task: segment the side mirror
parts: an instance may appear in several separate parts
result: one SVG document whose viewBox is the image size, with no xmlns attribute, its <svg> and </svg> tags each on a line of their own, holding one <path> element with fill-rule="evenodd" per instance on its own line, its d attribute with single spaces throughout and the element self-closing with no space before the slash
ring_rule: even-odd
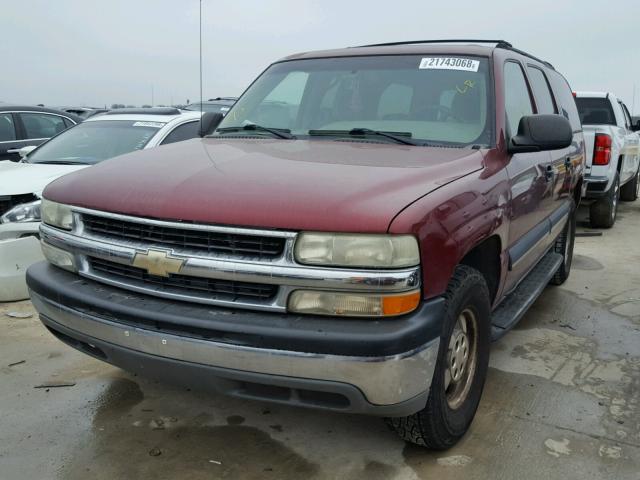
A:
<svg viewBox="0 0 640 480">
<path fill-rule="evenodd" d="M 202 115 L 200 124 L 200 128 L 198 133 L 200 137 L 204 137 L 213 133 L 224 117 L 221 113 L 217 112 L 207 112 Z"/>
<path fill-rule="evenodd" d="M 568 120 L 563 116 L 555 114 L 539 114 L 522 117 L 520 121 L 517 134 L 511 138 L 508 148 L 509 153 L 535 152 L 560 149 L 568 147 L 572 144 L 573 138 L 572 128 Z"/>
<path fill-rule="evenodd" d="M 27 146 L 16 149 L 7 150 L 7 153 L 12 154 L 13 154 L 17 153 L 20 157 L 21 159 L 25 159 L 28 155 L 31 152 L 37 148 L 37 146 L 32 145 L 28 146 Z M 14 159 L 16 158 L 11 158 L 12 161 L 17 162 L 20 160 Z"/>
<path fill-rule="evenodd" d="M 640 131 L 640 118 L 639 118 L 634 121 L 636 122 L 632 122 L 631 129 L 631 130 L 635 132 Z"/>
</svg>

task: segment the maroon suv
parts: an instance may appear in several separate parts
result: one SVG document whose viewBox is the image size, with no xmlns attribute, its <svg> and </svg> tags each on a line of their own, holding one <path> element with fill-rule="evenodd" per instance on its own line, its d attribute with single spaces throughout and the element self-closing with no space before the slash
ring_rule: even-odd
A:
<svg viewBox="0 0 640 480">
<path fill-rule="evenodd" d="M 210 137 L 133 153 L 59 179 L 46 188 L 42 205 L 41 245 L 48 261 L 30 267 L 27 278 L 34 304 L 47 328 L 65 343 L 88 354 L 131 371 L 208 388 L 236 396 L 311 407 L 384 416 L 403 439 L 440 450 L 454 444 L 468 429 L 478 405 L 487 373 L 490 343 L 512 328 L 548 283 L 560 284 L 568 277 L 572 260 L 576 208 L 581 195 L 585 143 L 569 84 L 551 65 L 502 42 L 447 42 L 419 41 L 298 54 L 274 63 L 248 88 Z"/>
</svg>

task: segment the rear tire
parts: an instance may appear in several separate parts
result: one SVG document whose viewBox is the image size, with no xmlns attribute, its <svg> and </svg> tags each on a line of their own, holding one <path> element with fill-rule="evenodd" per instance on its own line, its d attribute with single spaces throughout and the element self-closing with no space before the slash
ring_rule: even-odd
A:
<svg viewBox="0 0 640 480">
<path fill-rule="evenodd" d="M 590 206 L 590 222 L 592 227 L 597 228 L 611 228 L 615 223 L 617 215 L 617 211 L 620 188 L 619 179 L 619 175 L 616 173 L 613 184 L 605 196 L 594 203 Z"/>
<path fill-rule="evenodd" d="M 635 175 L 633 179 L 628 182 L 620 188 L 620 199 L 624 201 L 635 201 L 638 197 L 640 186 L 640 167 Z"/>
<path fill-rule="evenodd" d="M 449 448 L 459 441 L 469 428 L 478 407 L 487 374 L 491 338 L 490 317 L 491 308 L 489 291 L 484 278 L 480 272 L 467 266 L 461 265 L 456 268 L 445 295 L 445 312 L 437 362 L 426 405 L 424 409 L 410 416 L 386 419 L 387 423 L 406 441 L 435 450 L 443 450 Z"/>
<path fill-rule="evenodd" d="M 576 211 L 575 206 L 572 206 L 567 222 L 562 232 L 555 241 L 554 247 L 554 251 L 562 255 L 564 260 L 549 283 L 555 285 L 561 285 L 566 281 L 570 274 L 575 241 L 576 219 Z"/>
</svg>

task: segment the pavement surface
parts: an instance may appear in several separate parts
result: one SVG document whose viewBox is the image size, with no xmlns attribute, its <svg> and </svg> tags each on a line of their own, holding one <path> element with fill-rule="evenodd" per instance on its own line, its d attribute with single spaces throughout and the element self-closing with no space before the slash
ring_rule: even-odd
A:
<svg viewBox="0 0 640 480">
<path fill-rule="evenodd" d="M 44 329 L 28 301 L 0 305 L 0 480 L 29 479 L 258 479 L 590 479 L 640 480 L 640 201 L 621 205 L 618 224 L 600 236 L 577 238 L 572 276 L 563 287 L 548 287 L 516 329 L 492 346 L 490 370 L 481 405 L 468 435 L 448 452 L 431 452 L 401 442 L 380 419 L 283 407 L 191 391 L 136 377 L 65 347 Z M 590 230 L 584 221 L 579 223 L 579 231 Z"/>
</svg>

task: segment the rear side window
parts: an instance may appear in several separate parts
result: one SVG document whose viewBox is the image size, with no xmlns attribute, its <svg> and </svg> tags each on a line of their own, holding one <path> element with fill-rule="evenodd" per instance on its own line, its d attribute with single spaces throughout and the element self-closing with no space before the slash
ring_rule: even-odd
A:
<svg viewBox="0 0 640 480">
<path fill-rule="evenodd" d="M 50 138 L 65 130 L 67 128 L 62 117 L 55 115 L 35 113 L 19 113 L 25 130 L 26 138 L 29 139 Z"/>
<path fill-rule="evenodd" d="M 12 114 L 10 113 L 0 113 L 0 142 L 3 142 L 16 140 L 16 134 Z"/>
<path fill-rule="evenodd" d="M 520 121 L 523 116 L 532 115 L 533 111 L 529 92 L 522 68 L 518 63 L 512 62 L 507 62 L 504 67 L 505 97 L 505 109 L 507 120 L 507 124 L 510 130 L 510 135 L 515 135 L 518 130 L 518 126 Z"/>
<path fill-rule="evenodd" d="M 166 136 L 164 140 L 160 143 L 163 145 L 169 144 L 194 138 L 198 136 L 199 121 L 192 121 L 178 126 Z"/>
<path fill-rule="evenodd" d="M 569 120 L 570 123 L 574 132 L 582 130 L 582 124 L 576 107 L 576 103 L 569 85 L 565 78 L 557 72 L 552 70 L 547 71 L 548 78 L 558 103 L 558 111 Z"/>
<path fill-rule="evenodd" d="M 547 80 L 542 70 L 538 68 L 529 66 L 527 69 L 535 99 L 538 113 L 543 114 L 553 114 L 557 112 L 551 91 Z"/>
<path fill-rule="evenodd" d="M 615 125 L 616 123 L 614 112 L 609 99 L 605 98 L 584 98 L 576 98 L 576 102 L 582 124 L 585 125 Z"/>
</svg>

